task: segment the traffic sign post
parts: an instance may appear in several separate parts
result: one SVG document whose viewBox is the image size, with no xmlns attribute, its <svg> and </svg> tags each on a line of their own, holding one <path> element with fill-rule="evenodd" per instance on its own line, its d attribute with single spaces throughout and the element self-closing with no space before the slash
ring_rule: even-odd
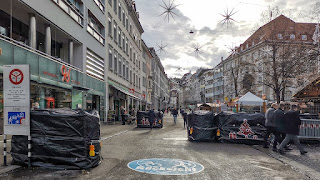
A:
<svg viewBox="0 0 320 180">
<path fill-rule="evenodd" d="M 28 136 L 28 147 L 32 148 L 31 147 L 30 122 L 30 70 L 29 65 L 3 65 L 3 85 L 4 91 L 3 95 L 4 107 L 4 138 L 7 135 L 23 135 Z M 4 144 L 4 165 L 6 165 L 6 148 L 6 144 Z M 31 159 L 31 150 L 28 154 L 28 158 Z M 4 139 L 4 143 L 6 142 Z M 30 162 L 29 165 L 30 168 Z"/>
</svg>

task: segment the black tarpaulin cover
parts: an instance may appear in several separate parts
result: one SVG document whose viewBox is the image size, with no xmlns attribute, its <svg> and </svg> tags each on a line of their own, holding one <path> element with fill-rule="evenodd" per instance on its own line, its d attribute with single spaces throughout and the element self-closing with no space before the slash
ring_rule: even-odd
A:
<svg viewBox="0 0 320 180">
<path fill-rule="evenodd" d="M 216 137 L 216 132 L 218 125 L 214 118 L 214 113 L 210 111 L 207 111 L 202 110 L 198 111 L 195 111 L 194 113 L 186 115 L 188 116 L 188 139 L 191 141 L 211 141 L 215 139 Z"/>
<path fill-rule="evenodd" d="M 56 109 L 54 110 L 45 110 L 31 111 L 31 117 L 32 157 L 31 161 L 33 166 L 57 169 L 85 169 L 97 166 L 100 162 L 100 131 L 99 117 L 81 110 L 74 110 Z M 11 154 L 13 159 L 12 163 L 14 164 L 26 166 L 28 165 L 27 148 L 27 136 L 12 136 L 12 142 Z M 89 157 L 89 147 L 91 144 L 95 146 L 95 156 Z"/>
<path fill-rule="evenodd" d="M 218 127 L 221 133 L 221 135 L 219 139 L 224 142 L 236 142 L 248 144 L 254 144 L 258 143 L 263 142 L 263 138 L 265 133 L 265 129 L 264 125 L 265 119 L 264 115 L 259 113 L 251 114 L 244 113 L 222 112 L 215 116 L 215 121 L 219 123 Z"/>
<path fill-rule="evenodd" d="M 137 114 L 137 127 L 150 127 L 150 122 L 149 124 L 148 118 L 149 116 L 148 115 L 149 111 L 138 111 Z M 154 111 L 155 115 L 155 121 L 153 125 L 153 127 L 158 127 L 162 128 L 163 124 L 163 120 L 161 118 L 160 112 L 158 111 Z"/>
</svg>

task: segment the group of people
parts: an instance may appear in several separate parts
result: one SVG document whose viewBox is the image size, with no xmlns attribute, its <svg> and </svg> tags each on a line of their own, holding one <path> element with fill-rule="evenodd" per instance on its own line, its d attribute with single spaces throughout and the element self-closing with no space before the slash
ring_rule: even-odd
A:
<svg viewBox="0 0 320 180">
<path fill-rule="evenodd" d="M 126 120 L 127 113 L 125 108 L 123 107 L 125 106 L 121 106 L 120 112 L 122 123 L 122 125 L 125 125 L 125 123 L 127 119 Z M 136 112 L 134 108 L 133 108 L 129 111 L 129 115 L 132 117 L 135 117 L 136 116 Z"/>
<path fill-rule="evenodd" d="M 294 104 L 291 107 L 289 111 L 285 112 L 285 104 L 280 103 L 279 105 L 275 103 L 267 110 L 265 115 L 266 119 L 265 124 L 267 130 L 264 139 L 264 148 L 268 148 L 269 142 L 268 140 L 271 133 L 275 136 L 273 143 L 273 150 L 278 152 L 283 155 L 286 152 L 283 150 L 292 150 L 287 146 L 292 140 L 299 150 L 301 155 L 308 153 L 304 149 L 300 143 L 298 138 L 299 132 L 299 127 L 301 124 L 301 120 L 299 114 L 298 106 Z M 278 144 L 278 149 L 277 147 Z"/>
</svg>

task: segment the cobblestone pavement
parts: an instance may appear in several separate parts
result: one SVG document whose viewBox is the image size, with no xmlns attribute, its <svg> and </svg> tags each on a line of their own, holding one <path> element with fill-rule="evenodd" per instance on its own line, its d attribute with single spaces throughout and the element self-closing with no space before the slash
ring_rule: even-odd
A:
<svg viewBox="0 0 320 180">
<path fill-rule="evenodd" d="M 313 175 L 311 179 L 320 179 L 320 142 L 319 141 L 315 141 L 311 142 L 303 142 L 302 144 L 305 149 L 305 150 L 309 152 L 305 155 L 300 155 L 300 153 L 293 143 L 290 147 L 294 150 L 286 151 L 284 155 L 281 155 L 277 152 L 272 151 L 272 148 L 266 149 L 261 146 L 253 146 L 254 148 L 267 154 L 271 156 L 288 164 L 292 164 L 293 168 L 299 170 L 299 168 L 302 173 L 305 173 L 301 171 L 308 171 L 313 172 Z"/>
<path fill-rule="evenodd" d="M 102 153 L 103 159 L 100 165 L 92 169 L 85 171 L 72 170 L 63 171 L 45 170 L 38 168 L 34 168 L 30 170 L 22 168 L 12 172 L 8 172 L 5 176 L 0 176 L 0 179 L 19 179 L 23 180 L 30 179 L 34 180 L 53 179 L 78 179 L 82 180 L 93 179 L 100 179 L 121 180 L 125 179 L 132 180 L 149 180 L 153 179 L 158 180 L 195 179 L 200 180 L 213 179 L 234 180 L 238 179 L 255 180 L 292 180 L 311 179 L 304 174 L 294 170 L 288 165 L 274 158 L 269 156 L 265 153 L 255 149 L 250 146 L 239 144 L 229 144 L 201 142 L 188 142 L 186 130 L 183 127 L 183 120 L 179 116 L 177 124 L 174 124 L 172 116 L 167 115 L 164 120 L 164 127 L 161 129 L 135 128 L 135 125 L 102 125 L 101 129 L 102 139 Z M 157 175 L 133 171 L 126 166 L 131 161 L 149 158 L 164 158 L 179 159 L 196 162 L 204 166 L 204 170 L 196 174 L 182 175 Z"/>
</svg>

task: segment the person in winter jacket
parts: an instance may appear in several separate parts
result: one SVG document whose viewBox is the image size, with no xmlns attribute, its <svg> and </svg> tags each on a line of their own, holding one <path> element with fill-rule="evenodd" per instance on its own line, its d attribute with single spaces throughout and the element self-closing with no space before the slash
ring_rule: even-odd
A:
<svg viewBox="0 0 320 180">
<path fill-rule="evenodd" d="M 125 115 L 126 117 L 125 113 L 125 109 L 122 105 L 121 108 L 120 112 L 122 121 L 122 125 L 125 125 L 126 118 Z"/>
<path fill-rule="evenodd" d="M 266 133 L 264 137 L 264 148 L 268 148 L 268 139 L 270 135 L 270 134 L 274 134 L 275 138 L 273 142 L 273 150 L 276 151 L 277 151 L 277 147 L 276 147 L 278 142 L 281 143 L 281 139 L 280 134 L 277 130 L 276 128 L 276 124 L 274 116 L 275 112 L 278 108 L 278 104 L 274 103 L 270 106 L 272 107 L 268 109 L 265 115 L 266 121 L 265 119 Z"/>
<path fill-rule="evenodd" d="M 148 114 L 148 122 L 149 120 L 151 130 L 152 130 L 154 121 L 155 121 L 155 114 L 154 109 L 152 110 L 150 110 Z"/>
<path fill-rule="evenodd" d="M 297 105 L 292 105 L 290 111 L 286 112 L 284 116 L 284 121 L 286 126 L 283 128 L 283 132 L 286 133 L 286 137 L 285 138 L 280 145 L 279 149 L 279 153 L 284 154 L 284 147 L 291 141 L 289 140 L 293 140 L 294 144 L 297 146 L 300 151 L 300 154 L 303 155 L 307 153 L 304 149 L 300 143 L 298 138 L 299 132 L 299 127 L 301 124 L 301 120 L 299 116 L 298 107 Z"/>
<path fill-rule="evenodd" d="M 285 127 L 284 118 L 284 112 L 285 104 L 283 104 L 281 103 L 279 108 L 274 112 L 274 121 L 276 126 L 276 130 L 280 133 L 284 133 L 284 125 Z"/>
<path fill-rule="evenodd" d="M 171 112 L 173 116 L 174 120 L 175 125 L 176 123 L 178 112 L 176 108 L 172 109 L 172 112 Z"/>
</svg>

